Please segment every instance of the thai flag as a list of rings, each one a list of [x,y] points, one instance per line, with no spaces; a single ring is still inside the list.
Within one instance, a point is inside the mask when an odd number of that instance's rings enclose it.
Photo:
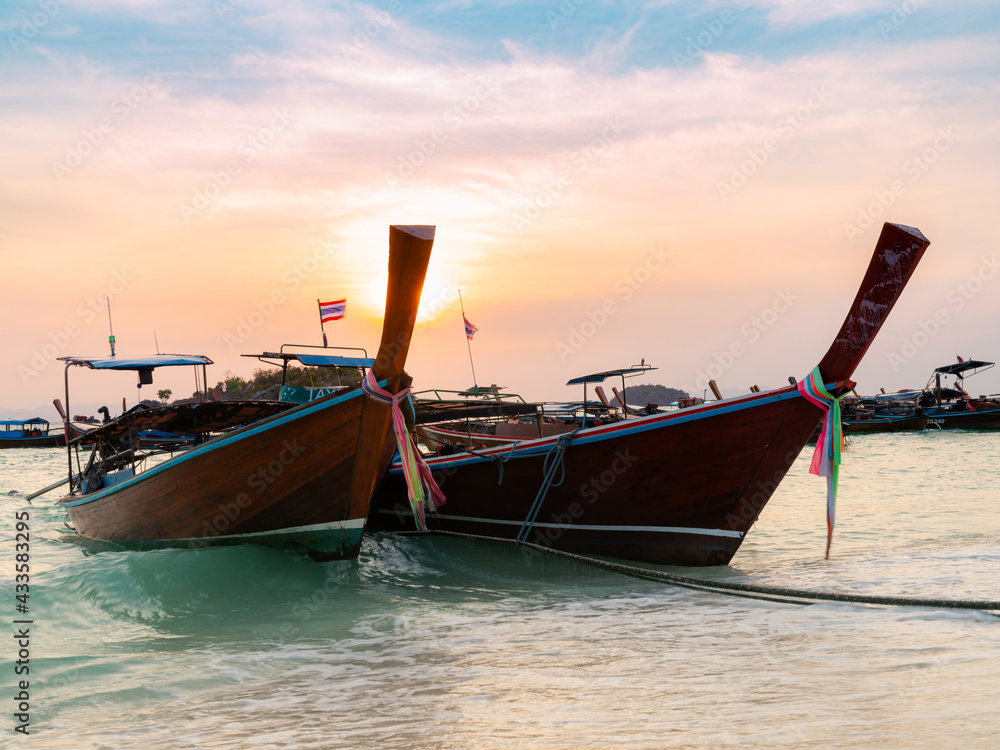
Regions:
[[[344,317],[346,312],[346,299],[343,299],[324,303],[320,302],[320,308],[321,322],[327,322],[340,319]]]
[[[468,320],[463,313],[463,319],[465,327],[465,331],[468,339],[472,340],[475,334],[478,330],[478,328],[468,321]]]

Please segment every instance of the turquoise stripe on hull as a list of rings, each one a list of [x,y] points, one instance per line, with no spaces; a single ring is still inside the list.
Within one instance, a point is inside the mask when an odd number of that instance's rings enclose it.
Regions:
[[[352,528],[340,528],[302,531],[276,532],[265,535],[222,535],[191,539],[99,542],[113,544],[120,548],[138,550],[177,548],[198,548],[252,544],[273,548],[308,556],[317,561],[327,561],[353,559],[359,555],[364,529],[362,525]]]

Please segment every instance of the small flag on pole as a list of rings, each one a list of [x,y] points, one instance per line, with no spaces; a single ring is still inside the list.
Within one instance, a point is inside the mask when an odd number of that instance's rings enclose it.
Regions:
[[[467,317],[463,313],[463,320],[464,322],[466,335],[468,340],[472,340],[475,334],[478,330],[478,328],[468,321]]]
[[[324,303],[322,301],[319,306],[320,308],[321,323],[338,320],[344,317],[346,312],[346,299],[343,299]]]

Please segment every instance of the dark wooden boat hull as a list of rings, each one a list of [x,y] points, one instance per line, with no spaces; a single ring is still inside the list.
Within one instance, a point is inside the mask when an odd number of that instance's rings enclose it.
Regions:
[[[917,415],[895,417],[874,417],[870,419],[860,420],[844,419],[843,424],[844,432],[848,434],[859,433],[918,431],[925,429],[928,420],[925,416]]]
[[[795,389],[788,388],[759,397],[720,402],[577,432],[565,455],[566,481],[549,490],[527,541],[568,551],[601,555],[645,562],[690,565],[727,564],[821,418],[818,410],[800,397]],[[516,538],[541,485],[545,458],[557,441],[553,438],[520,443],[511,453],[510,447],[437,458],[427,461],[447,498],[445,506],[427,516],[428,528],[511,539]],[[374,496],[368,530],[395,531],[412,529],[412,514],[405,500],[405,483],[398,467],[393,467]],[[500,485],[499,461],[506,457]]]
[[[728,563],[823,416],[823,411],[802,397],[794,386],[578,431],[565,450],[565,479],[547,491],[534,524],[526,527],[527,541],[571,552],[659,564],[716,565]],[[501,448],[428,460],[448,501],[427,517],[428,528],[504,538],[518,538],[542,484],[547,457],[560,438],[541,438]],[[916,229],[886,224],[860,289],[837,337],[819,365],[820,375],[835,395],[842,395],[854,385],[848,381],[906,284],[929,242]],[[406,530],[414,527],[400,470],[394,464],[375,495],[368,524],[369,530]]]
[[[327,396],[260,420],[198,446],[136,476],[113,484],[117,477],[105,474],[105,487],[90,494],[65,498],[62,502],[77,532],[86,537],[136,548],[253,543],[304,553],[320,560],[351,558],[358,555],[373,489],[388,463],[384,455],[392,410],[366,397],[359,387]],[[382,338],[372,373],[392,393],[399,389],[433,239],[433,228],[391,228],[390,235],[389,282]]]
[[[65,446],[65,439],[63,434],[24,438],[0,438],[0,449],[11,448],[45,448]]]
[[[1000,430],[1000,409],[977,411],[945,411],[937,412],[932,409],[925,413],[929,429],[960,429],[983,430]]]

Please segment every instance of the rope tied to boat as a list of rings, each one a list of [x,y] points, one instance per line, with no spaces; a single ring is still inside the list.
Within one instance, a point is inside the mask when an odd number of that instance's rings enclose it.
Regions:
[[[610,560],[596,558],[530,542],[517,542],[511,539],[439,530],[424,532],[401,532],[488,541],[503,544],[513,544],[628,576],[714,594],[798,605],[809,605],[819,602],[826,602],[884,606],[939,608],[977,610],[992,617],[998,617],[993,612],[1000,612],[1000,601],[951,599],[872,595],[818,591],[760,584],[752,584],[680,575],[656,569],[636,566]]]
[[[580,427],[571,432],[560,435],[557,439],[556,443],[545,455],[543,463],[543,482],[515,540],[516,543],[525,542],[534,524],[541,506],[549,490],[554,487],[559,487],[565,479],[565,453],[568,446]],[[559,480],[555,481],[556,472],[562,470]]]
[[[512,443],[509,451],[505,454],[488,454],[480,453],[470,447],[466,447],[465,451],[471,454],[487,460],[497,466],[498,470],[498,486],[502,486],[504,475],[504,466],[513,456],[514,451],[518,444],[518,442]]]
[[[810,466],[810,474],[827,477],[827,507],[828,537],[825,558],[829,558],[835,519],[837,489],[844,439],[842,426],[840,397],[833,396],[826,388],[818,365],[811,373],[797,384],[798,391],[807,400],[825,412],[821,430]]]
[[[362,381],[362,390],[370,398],[377,403],[391,408],[392,422],[414,519],[419,530],[427,530],[424,509],[429,500],[434,509],[445,503],[445,497],[416,446],[412,436],[407,429],[400,403],[408,397],[410,390],[409,386],[394,394],[380,387],[371,369]]]

